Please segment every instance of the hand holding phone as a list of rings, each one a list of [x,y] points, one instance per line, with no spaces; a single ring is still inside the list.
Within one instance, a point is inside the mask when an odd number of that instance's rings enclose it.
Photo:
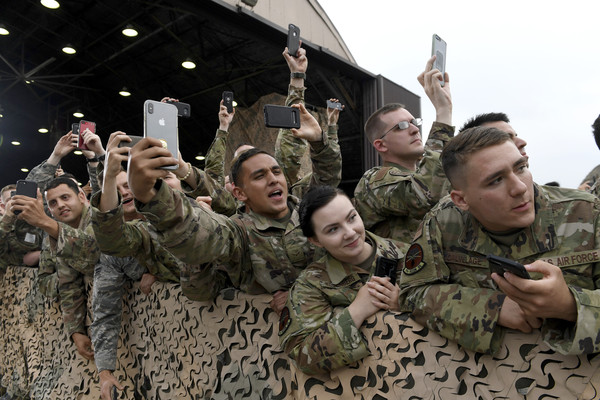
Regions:
[[[144,137],[151,137],[160,140],[164,148],[170,151],[174,158],[178,159],[179,150],[178,149],[178,129],[177,108],[172,104],[155,101],[151,100],[147,100],[144,104]],[[174,170],[178,169],[178,164],[161,167],[161,169]]]
[[[269,104],[264,106],[264,117],[266,127],[293,129],[292,128],[300,129],[300,111],[296,108]]]
[[[530,275],[523,265],[515,261],[502,257],[490,254],[485,257],[489,260],[489,265],[490,273],[496,273],[500,276],[503,276],[504,272],[509,272],[524,279],[531,279]]]
[[[81,120],[79,123],[78,132],[78,143],[77,147],[82,150],[89,150],[87,146],[84,142],[84,139],[82,135],[85,131],[86,129],[90,131],[92,133],[96,133],[96,125],[94,122]]]
[[[384,277],[389,277],[392,285],[395,285],[396,281],[397,273],[398,260],[379,256],[381,257],[377,258],[375,271],[373,276]]]
[[[125,140],[120,141],[118,145],[119,149],[121,147],[132,147],[136,144],[141,140],[144,138],[140,136],[131,135],[127,135],[131,140],[131,142],[129,142]]]
[[[336,102],[329,100],[327,100],[327,108],[340,110],[341,111],[343,110],[343,106],[340,102]]]
[[[38,188],[37,182],[33,181],[23,180],[17,180],[16,186],[15,195],[19,195],[26,196],[32,198],[37,198],[37,194]],[[21,210],[15,210],[13,214],[17,215],[21,213]]]
[[[292,24],[288,24],[288,33],[287,42],[288,54],[296,58],[298,51],[300,47],[300,28]]]
[[[445,83],[444,78],[445,73],[446,53],[446,46],[447,48],[446,42],[442,39],[437,34],[433,34],[432,41],[432,56],[435,55],[436,57],[435,62],[433,66],[434,69],[438,69],[442,74],[441,86],[444,86]]]
[[[229,91],[224,91],[222,94],[223,105],[227,108],[227,112],[230,114],[233,113],[233,92]]]

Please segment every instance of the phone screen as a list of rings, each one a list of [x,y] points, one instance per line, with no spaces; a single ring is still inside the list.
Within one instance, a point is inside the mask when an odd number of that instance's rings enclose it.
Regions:
[[[446,53],[446,48],[447,46],[445,41],[441,37],[436,34],[434,34],[432,38],[432,56],[435,55],[436,59],[433,68],[438,69],[442,74],[443,77],[445,73]],[[440,85],[444,86],[445,82],[443,79]]]

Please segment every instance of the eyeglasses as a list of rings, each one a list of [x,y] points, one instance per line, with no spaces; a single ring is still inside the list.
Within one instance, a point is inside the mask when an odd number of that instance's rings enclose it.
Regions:
[[[387,134],[393,130],[397,129],[400,130],[404,130],[410,127],[410,124],[412,124],[419,128],[421,127],[422,123],[423,122],[421,118],[416,118],[409,121],[400,121],[399,123],[395,124],[386,132],[378,139],[383,139]]]

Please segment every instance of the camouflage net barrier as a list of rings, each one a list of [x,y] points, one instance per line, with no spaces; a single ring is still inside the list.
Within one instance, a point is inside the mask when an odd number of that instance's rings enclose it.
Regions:
[[[362,330],[369,344],[372,355],[353,365],[328,374],[309,376],[300,373],[281,351],[278,342],[278,318],[268,307],[270,296],[249,296],[234,290],[226,290],[213,302],[193,302],[182,295],[178,285],[157,283],[149,296],[140,293],[138,284],[130,284],[124,297],[123,318],[116,375],[126,387],[120,399],[320,399],[455,399],[594,399],[600,397],[600,359],[597,355],[565,356],[555,353],[542,343],[538,334],[509,333],[499,354],[493,357],[467,351],[415,323],[404,314],[381,312],[367,320]],[[100,395],[95,365],[78,355],[74,346],[64,333],[58,302],[45,299],[36,290],[36,270],[16,267],[8,269],[1,281],[0,369],[2,386],[14,398],[51,399],[98,399]]]

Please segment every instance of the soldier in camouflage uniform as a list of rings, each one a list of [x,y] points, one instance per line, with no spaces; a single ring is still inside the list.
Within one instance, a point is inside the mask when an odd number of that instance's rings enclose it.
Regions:
[[[417,77],[436,110],[436,120],[433,124],[425,148],[420,137],[420,119],[416,119],[400,104],[387,104],[370,116],[365,125],[366,136],[380,155],[384,162],[383,166],[373,168],[365,172],[354,192],[356,207],[364,222],[366,228],[379,236],[391,238],[406,244],[410,242],[422,218],[449,190],[449,185],[443,171],[439,158],[441,150],[454,134],[454,127],[451,126],[452,106],[449,81],[446,73],[444,86],[440,86],[441,72],[433,68],[433,56],[427,63],[425,71]]]
[[[401,279],[401,305],[418,322],[467,348],[478,352],[494,354],[500,349],[505,330],[514,329],[527,333],[540,328],[544,342],[554,350],[563,354],[580,354],[600,351],[598,337],[600,314],[598,310],[600,273],[600,204],[594,196],[577,190],[539,186],[533,183],[526,156],[522,155],[507,133],[495,128],[478,127],[469,129],[457,136],[444,150],[442,157],[445,171],[453,186],[450,197],[443,200],[427,215],[406,256]],[[522,263],[534,280],[523,279],[509,273],[501,275],[489,272],[488,254],[500,255]]]
[[[598,189],[600,178],[600,164],[592,169],[586,176],[581,183],[579,187],[580,190],[587,190],[591,192],[596,195],[598,195],[599,187]],[[597,146],[600,150],[600,114],[595,120],[592,126],[592,132]]]
[[[272,293],[289,288],[300,272],[314,257],[315,249],[298,230],[297,198],[288,197],[287,186],[280,167],[274,158],[257,149],[248,150],[239,156],[232,170],[235,185],[234,194],[248,206],[250,212],[230,218],[202,209],[194,207],[177,193],[170,190],[157,179],[166,173],[156,168],[174,160],[159,148],[160,142],[147,139],[142,141],[131,150],[129,181],[131,189],[139,202],[136,206],[159,233],[160,242],[183,262],[190,264],[202,264],[210,262],[226,266],[226,272],[235,286],[250,293]],[[295,133],[310,142],[314,174],[339,176],[341,169],[341,154],[329,145],[328,137],[324,135],[317,122],[302,105],[295,105],[300,108],[301,128]],[[286,298],[279,298],[275,309],[280,311]]]
[[[385,277],[373,276],[377,262],[380,257],[392,259],[395,265],[404,255],[395,241],[379,237],[366,231],[360,217],[349,199],[341,190],[326,186],[322,186],[311,190],[304,197],[299,209],[302,230],[311,242],[327,250],[327,255],[309,265],[300,275],[290,291],[286,305],[281,314],[279,332],[281,346],[301,370],[310,375],[333,370],[353,363],[369,354],[368,346],[360,328],[365,319],[382,309],[399,310],[397,299],[399,288]],[[398,271],[394,268],[392,274],[396,275]]]
[[[519,136],[515,130],[510,124],[510,120],[506,114],[501,112],[497,113],[490,113],[480,114],[473,117],[466,121],[460,129],[459,133],[467,129],[479,126],[488,127],[493,127],[501,130],[509,134],[510,138],[514,142],[522,156],[526,156],[527,155],[525,147],[526,147],[527,143],[523,138]]]

